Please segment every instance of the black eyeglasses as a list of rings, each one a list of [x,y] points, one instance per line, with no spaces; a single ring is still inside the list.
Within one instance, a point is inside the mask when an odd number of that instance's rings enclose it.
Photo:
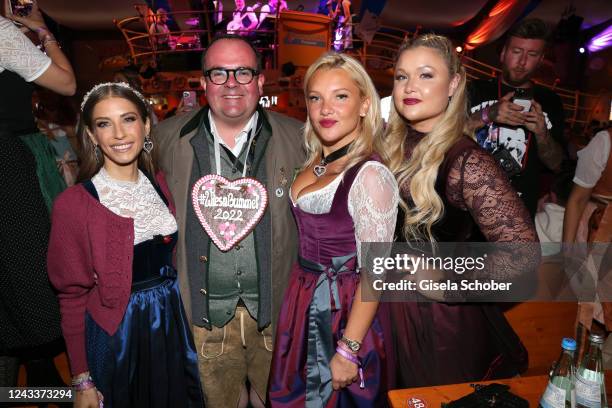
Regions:
[[[210,69],[204,72],[204,75],[209,78],[212,83],[218,85],[224,85],[228,81],[230,73],[233,73],[235,79],[239,84],[244,85],[248,84],[252,82],[255,76],[259,75],[259,71],[255,69],[244,67],[240,67],[235,69],[215,68]]]

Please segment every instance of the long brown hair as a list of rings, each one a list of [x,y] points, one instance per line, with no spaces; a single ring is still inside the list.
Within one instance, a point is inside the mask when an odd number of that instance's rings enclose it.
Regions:
[[[136,107],[141,120],[146,124],[149,120],[149,111],[145,101],[131,88],[125,84],[108,83],[101,86],[96,87],[87,95],[79,117],[77,132],[78,148],[81,161],[78,181],[88,180],[96,174],[104,164],[104,158],[103,154],[99,154],[99,159],[96,158],[95,147],[88,134],[88,131],[93,134],[92,119],[93,111],[96,105],[103,100],[113,97],[125,99],[129,101]],[[154,140],[153,139],[154,147],[151,153],[146,153],[143,148],[140,153],[138,159],[138,168],[152,176],[155,175],[157,164],[157,157]]]
[[[402,199],[401,205],[406,214],[403,229],[404,237],[409,240],[434,240],[431,230],[433,224],[442,217],[444,210],[443,201],[434,189],[440,166],[447,152],[463,135],[467,117],[466,72],[450,40],[442,35],[426,34],[402,44],[398,51],[396,63],[403,52],[420,47],[426,47],[436,50],[445,62],[451,78],[459,74],[459,82],[443,116],[430,132],[416,145],[410,158],[406,160],[406,145],[407,122],[398,112],[393,102],[391,109],[389,122],[383,142],[384,148],[379,149],[384,162],[395,175],[402,190],[409,189],[414,206],[409,207]]]

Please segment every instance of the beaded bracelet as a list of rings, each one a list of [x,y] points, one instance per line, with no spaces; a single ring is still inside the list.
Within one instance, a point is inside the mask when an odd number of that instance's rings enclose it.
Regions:
[[[362,366],[360,359],[355,355],[349,352],[348,352],[341,347],[340,346],[336,348],[336,352],[341,356],[358,366],[358,370],[360,381],[360,388],[363,389],[365,388],[365,384]]]
[[[93,380],[91,376],[88,374],[86,375],[81,375],[78,377],[73,378],[71,382],[72,385],[76,385],[82,382],[87,381],[91,381]]]
[[[89,375],[78,378],[72,380],[72,386],[74,386],[77,390],[78,391],[83,391],[90,388],[93,388],[95,385],[91,376]]]
[[[45,27],[38,27],[38,28],[34,30],[38,35],[39,39],[41,42],[43,47],[46,48],[49,43],[56,43],[59,48],[59,44],[58,42],[51,32]]]
[[[95,387],[95,385],[92,380],[88,379],[77,384],[73,384],[77,391],[84,391]]]
[[[55,43],[60,49],[61,47],[59,43],[56,39],[52,38],[54,39],[48,39],[44,41],[43,46],[46,50],[48,44],[51,43]]]

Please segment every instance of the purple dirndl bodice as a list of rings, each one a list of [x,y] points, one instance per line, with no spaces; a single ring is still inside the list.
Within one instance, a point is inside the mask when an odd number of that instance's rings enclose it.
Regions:
[[[360,278],[357,268],[356,242],[353,220],[348,210],[348,198],[350,189],[363,162],[347,170],[334,196],[330,211],[324,214],[310,214],[293,205],[291,207],[297,223],[299,235],[299,261],[293,268],[289,284],[285,294],[279,318],[268,390],[268,405],[275,407],[367,407],[386,406],[386,394],[388,382],[387,365],[387,352],[383,340],[388,330],[380,309],[365,337],[359,355],[362,361],[365,384],[363,390],[358,382],[338,391],[333,391],[329,364],[335,352],[336,344],[344,333],[353,300]]]

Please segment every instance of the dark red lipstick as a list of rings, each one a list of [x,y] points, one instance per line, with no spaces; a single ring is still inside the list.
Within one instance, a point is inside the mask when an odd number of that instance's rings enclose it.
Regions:
[[[320,120],[319,123],[321,126],[325,128],[329,128],[336,124],[337,122],[336,120],[326,119],[322,120]]]

